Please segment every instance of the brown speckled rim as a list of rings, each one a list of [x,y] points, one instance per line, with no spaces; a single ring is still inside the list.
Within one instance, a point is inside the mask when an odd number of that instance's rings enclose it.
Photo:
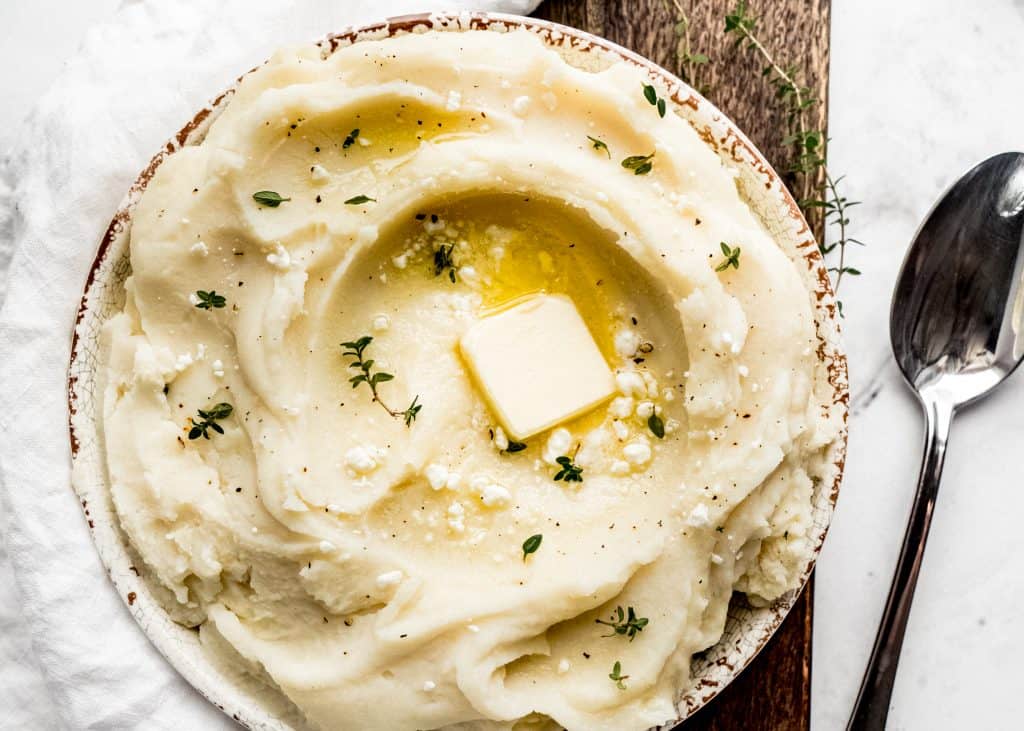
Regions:
[[[751,662],[773,636],[806,585],[823,542],[838,495],[845,464],[849,392],[846,359],[839,346],[838,312],[828,272],[812,233],[797,204],[772,167],[750,141],[722,112],[673,74],[633,52],[592,34],[545,20],[497,13],[464,12],[406,15],[328,35],[320,44],[326,54],[363,39],[383,38],[430,27],[445,31],[523,29],[536,33],[552,47],[569,43],[575,51],[602,53],[640,68],[658,85],[669,90],[668,98],[680,109],[687,108],[712,123],[700,125],[688,119],[706,145],[738,165],[751,168],[763,183],[768,196],[783,205],[794,226],[795,245],[813,277],[819,361],[825,365],[832,398],[832,418],[842,419],[842,429],[827,453],[833,472],[832,484],[828,485],[827,514],[801,578],[800,587],[771,604],[769,622],[761,624],[758,636],[746,638],[746,646],[734,648],[741,655],[741,662],[730,662],[722,656],[712,664],[727,668],[727,678],[696,678],[696,684],[680,700],[680,723],[720,693]],[[83,398],[78,389],[82,363],[82,324],[90,311],[90,301],[101,267],[117,241],[128,235],[133,208],[161,163],[183,146],[197,143],[234,93],[237,82],[198,113],[170,139],[141,172],[114,215],[98,247],[86,281],[73,333],[68,379],[69,431],[72,460],[78,458],[82,435],[76,432],[75,418]],[[290,725],[248,702],[244,693],[217,674],[202,672],[171,643],[150,630],[145,620],[140,593],[149,594],[134,565],[114,566],[115,561],[125,562],[124,551],[105,551],[91,516],[88,501],[79,495],[92,536],[114,586],[158,650],[198,691],[237,722],[250,729],[289,729]],[[219,679],[222,687],[212,687],[211,678]]]

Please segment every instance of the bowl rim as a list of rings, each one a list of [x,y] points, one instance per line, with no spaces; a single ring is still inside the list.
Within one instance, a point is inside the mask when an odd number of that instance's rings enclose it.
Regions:
[[[548,47],[564,38],[576,43],[576,51],[591,52],[594,48],[638,67],[668,91],[668,99],[676,111],[684,106],[724,127],[728,134],[716,140],[707,129],[697,134],[720,155],[726,147],[735,163],[753,167],[799,227],[792,236],[806,239],[797,244],[810,269],[816,273],[815,312],[819,364],[825,365],[835,418],[840,419],[839,431],[826,450],[834,475],[828,491],[824,525],[815,539],[798,587],[772,603],[773,618],[751,649],[745,649],[742,663],[729,666],[728,680],[711,682],[697,698],[677,701],[680,717],[661,728],[675,728],[712,700],[745,670],[777,632],[808,583],[831,522],[845,468],[849,395],[846,356],[841,346],[839,312],[827,268],[813,234],[791,192],[755,145],[725,114],[676,75],[639,54],[590,32],[548,20],[505,13],[474,11],[455,11],[406,14],[333,32],[316,41],[328,56],[344,45],[426,29],[447,32],[522,29],[538,34]],[[115,525],[107,526],[124,543],[115,549],[105,546],[90,515],[90,506],[75,483],[95,547],[111,582],[150,642],[191,686],[239,724],[249,729],[292,729],[261,706],[254,709],[237,686],[225,683],[221,673],[193,663],[176,643],[148,628],[145,615],[151,609],[169,616],[157,603],[141,600],[135,589],[149,593],[131,559],[132,550],[114,513]],[[68,432],[73,464],[78,456],[83,437],[75,423],[80,401],[78,369],[84,337],[82,327],[90,313],[90,301],[101,267],[115,243],[129,234],[133,208],[163,160],[202,136],[230,100],[241,81],[263,64],[247,71],[199,111],[167,141],[142,170],[119,205],[97,247],[85,284],[72,331],[68,373]]]

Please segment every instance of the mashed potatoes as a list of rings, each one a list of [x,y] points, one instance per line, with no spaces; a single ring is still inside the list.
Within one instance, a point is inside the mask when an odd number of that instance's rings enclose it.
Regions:
[[[596,74],[574,68],[528,32],[413,34],[344,48],[324,58],[316,46],[283,52],[245,79],[203,142],[165,160],[134,211],[127,304],[106,328],[105,445],[113,498],[122,525],[176,619],[198,627],[209,650],[281,691],[315,729],[643,729],[676,717],[675,701],[688,682],[691,656],[719,640],[733,589],[768,601],[795,587],[808,558],[812,480],[806,470],[838,432],[816,394],[816,339],[810,296],[796,270],[741,200],[731,173],[682,119],[648,102],[638,70],[620,64]],[[469,372],[458,345],[463,334],[483,318],[539,293],[570,298],[614,375],[615,394],[587,412],[520,443],[507,433]],[[552,363],[569,356],[556,347],[545,350]]]

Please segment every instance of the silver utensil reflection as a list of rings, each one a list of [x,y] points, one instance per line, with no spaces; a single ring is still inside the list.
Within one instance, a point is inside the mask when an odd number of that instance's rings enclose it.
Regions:
[[[957,181],[935,205],[918,232],[904,262],[892,302],[890,329],[893,352],[906,381],[918,396],[926,416],[926,443],[915,499],[892,584],[866,673],[848,726],[848,731],[881,731],[885,726],[899,657],[939,485],[951,422],[957,409],[988,394],[1016,368],[1024,351],[1024,288],[1021,283],[1024,272],[1024,153],[1003,153],[982,162]]]

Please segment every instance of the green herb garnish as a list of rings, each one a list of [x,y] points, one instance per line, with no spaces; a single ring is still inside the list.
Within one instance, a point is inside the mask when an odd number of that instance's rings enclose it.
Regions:
[[[726,259],[714,269],[717,273],[727,270],[730,266],[738,270],[740,262],[740,255],[741,251],[740,247],[730,248],[730,246],[724,242],[720,242],[721,249]]]
[[[635,175],[643,175],[649,173],[653,166],[653,158],[656,152],[653,152],[648,155],[638,155],[628,157],[622,160],[621,164],[624,168],[633,170]]]
[[[524,443],[510,440],[507,447],[504,451],[508,453],[514,453],[522,451],[526,449],[527,445]]]
[[[340,343],[344,349],[343,356],[355,359],[349,364],[350,368],[358,369],[360,373],[348,379],[354,389],[365,382],[372,392],[372,400],[377,403],[391,416],[397,418],[402,418],[406,426],[411,426],[423,406],[418,403],[418,394],[413,400],[409,407],[403,411],[392,410],[380,397],[377,388],[379,384],[395,379],[392,374],[380,371],[373,372],[374,359],[363,359],[365,350],[373,340],[372,336],[365,335],[356,340]]]
[[[450,244],[446,245],[442,244],[434,253],[434,275],[439,276],[447,269],[449,278],[452,283],[456,283],[456,267],[452,259],[452,255],[455,244]]]
[[[612,672],[607,676],[616,683],[616,687],[622,690],[626,690],[627,688],[623,681],[629,678],[630,676],[621,674],[621,661],[616,661],[613,666]]]
[[[531,536],[522,544],[523,556],[524,563],[526,560],[527,556],[536,552],[539,548],[542,542],[543,537],[542,534],[536,534]]]
[[[207,410],[199,409],[197,411],[200,421],[192,420],[192,426],[189,432],[188,437],[191,441],[202,437],[206,439],[210,439],[208,431],[210,429],[219,434],[224,434],[224,430],[216,421],[229,417],[233,411],[233,406],[228,403],[221,402]]]
[[[798,70],[794,67],[781,65],[755,34],[757,19],[749,11],[746,0],[738,0],[732,13],[726,15],[724,32],[735,37],[735,44],[755,53],[763,61],[762,74],[774,88],[775,96],[785,115],[787,131],[781,142],[792,148],[794,157],[787,171],[799,181],[799,190],[804,196],[798,203],[811,223],[820,214],[826,223],[837,228],[833,243],[818,245],[823,258],[838,248],[838,263],[828,269],[835,274],[834,290],[838,294],[844,275],[857,276],[861,273],[858,269],[846,265],[847,244],[864,246],[862,242],[848,235],[849,209],[859,204],[841,195],[839,188],[844,176],[834,176],[827,163],[828,139],[824,131],[810,126],[808,115],[816,120],[817,112],[812,109],[822,101],[815,97],[813,89],[801,83]],[[842,301],[836,304],[842,316]]]
[[[605,142],[597,138],[587,135],[588,140],[590,140],[592,144],[593,149],[606,152],[609,159],[611,158],[610,150]]]
[[[360,132],[359,128],[355,128],[346,136],[342,144],[343,149],[347,149],[353,145],[358,137]]]
[[[554,477],[554,481],[577,482],[583,482],[582,469],[574,464],[573,458],[566,456],[556,458],[556,462],[562,467]]]
[[[659,97],[654,86],[647,84],[643,84],[643,93],[645,98],[651,105],[656,107],[660,117],[665,117],[667,107],[665,99]]]
[[[259,191],[253,194],[253,199],[257,202],[265,206],[275,208],[279,206],[283,202],[292,200],[290,198],[284,197],[274,191],[263,190],[265,191]]]
[[[632,642],[638,632],[642,632],[649,622],[648,618],[637,617],[634,608],[630,605],[625,612],[621,606],[617,606],[616,612],[611,621],[607,621],[599,619],[595,620],[596,623],[613,628],[613,633],[603,636],[606,637],[612,637],[616,635],[624,635]]]
[[[217,294],[214,290],[209,291],[197,290],[195,294],[199,301],[195,305],[196,308],[208,310],[215,308],[224,308],[226,305],[226,297]]]
[[[702,83],[700,75],[702,68],[708,64],[710,59],[706,54],[694,52],[691,47],[690,30],[690,21],[678,0],[671,0],[676,12],[677,20],[675,27],[675,33],[677,38],[676,55],[679,64],[680,78],[705,97],[710,93],[710,84]]]
[[[647,424],[651,432],[659,439],[663,439],[665,435],[665,426],[661,417],[656,413],[652,413],[648,419]]]
[[[376,199],[361,194],[354,197],[348,199],[344,201],[344,204],[349,205],[361,205],[370,202],[376,202]]]

